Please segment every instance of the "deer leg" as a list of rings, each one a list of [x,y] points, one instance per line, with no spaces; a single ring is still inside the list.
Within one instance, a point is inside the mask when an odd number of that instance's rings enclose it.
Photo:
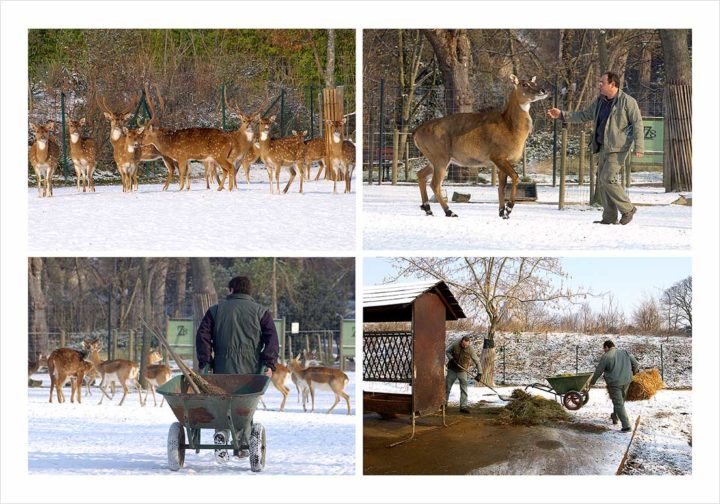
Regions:
[[[245,158],[244,158],[242,162],[242,166],[244,171],[247,184],[248,185],[250,185],[250,163],[249,158],[247,153]]]
[[[311,383],[309,383],[308,386],[310,394],[311,400],[311,411],[309,412],[313,413],[314,411],[314,388],[313,388]]]
[[[54,376],[54,371],[51,370],[49,374],[50,374],[50,378],[51,382],[50,389],[49,403],[53,403],[53,393],[55,388],[56,390],[56,380]]]
[[[519,178],[511,164],[505,159],[492,159],[493,163],[498,167],[499,175],[499,208],[500,218],[508,219],[515,203],[516,192]],[[510,177],[512,185],[510,198],[509,202],[505,203],[505,188],[507,180],[507,177]]]
[[[433,171],[433,175],[431,181],[431,187],[436,198],[441,205],[445,213],[446,217],[457,217],[457,215],[449,209],[447,202],[443,196],[441,191],[441,187],[443,179],[444,179],[447,167],[446,163],[442,169],[437,169]],[[439,166],[438,164],[433,166]]]
[[[175,168],[175,162],[173,159],[163,156],[162,159],[167,171],[167,177],[162,189],[163,191],[167,190],[172,181]]]
[[[143,400],[141,392],[141,386],[139,382],[136,377],[136,379],[134,379],[134,385],[138,393],[140,404],[141,406],[145,406],[145,402]],[[153,397],[155,397],[154,390],[153,392]]]
[[[346,400],[347,406],[347,414],[349,415],[351,414],[351,410],[349,398],[349,395],[343,391],[340,391],[339,394]]]
[[[95,192],[94,179],[94,171],[96,167],[96,163],[92,163],[94,164],[89,165],[88,170],[89,185],[90,189],[88,189],[92,192]]]
[[[228,184],[229,184],[228,190],[232,192],[233,186],[233,182],[235,179],[235,173],[233,164],[226,159],[222,159],[218,161],[220,163],[223,170],[223,182],[229,175],[229,180]],[[221,184],[218,189],[218,192],[222,190],[224,184]]]
[[[67,377],[64,373],[59,373],[56,383],[56,387],[57,397],[58,403],[62,403],[65,402],[64,392],[63,392],[62,388],[65,384]]]
[[[303,183],[306,173],[305,175],[304,164],[303,166],[299,168],[300,176],[300,188],[299,192],[302,193],[303,191]],[[296,167],[298,166],[296,163]]]
[[[337,393],[334,393],[335,400],[333,404],[329,410],[328,409],[327,414],[330,414],[335,407],[339,402],[339,397]]]
[[[119,402],[118,406],[122,406],[123,403],[129,390],[126,383],[125,382],[121,382],[121,384],[123,391],[123,395],[120,402]]]
[[[426,185],[426,180],[428,176],[432,174],[433,170],[431,163],[427,163],[424,167],[417,172],[418,182],[421,195],[421,204],[420,208],[426,212],[426,215],[433,215],[429,204]]]
[[[281,390],[280,391],[283,396],[283,398],[280,406],[279,411],[284,411],[284,407],[288,396],[290,391],[288,388],[283,385]]]

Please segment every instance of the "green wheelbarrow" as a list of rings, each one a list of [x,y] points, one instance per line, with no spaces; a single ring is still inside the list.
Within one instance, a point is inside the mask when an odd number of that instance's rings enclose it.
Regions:
[[[578,410],[589,401],[589,381],[594,373],[582,373],[578,374],[559,375],[545,378],[550,386],[542,383],[534,383],[525,387],[525,390],[532,388],[553,394],[556,400],[558,400],[569,410],[575,411]]]
[[[169,469],[175,471],[184,466],[186,448],[198,452],[203,449],[231,449],[235,452],[248,449],[251,469],[254,473],[264,470],[266,455],[266,437],[264,427],[259,423],[253,422],[253,416],[260,398],[266,390],[271,379],[264,375],[234,375],[211,374],[202,376],[208,382],[223,389],[228,394],[196,394],[184,376],[176,376],[156,390],[164,396],[178,421],[171,425],[168,433],[167,450]],[[231,444],[202,444],[201,439],[201,429],[229,430],[231,434]]]

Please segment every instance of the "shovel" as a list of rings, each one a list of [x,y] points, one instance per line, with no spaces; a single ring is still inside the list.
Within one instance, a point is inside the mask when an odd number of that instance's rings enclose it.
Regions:
[[[500,394],[492,387],[483,381],[481,380],[475,380],[480,384],[488,388],[498,396],[502,400],[507,402],[515,400],[515,399],[509,396],[505,396]],[[455,364],[469,374],[470,374],[469,370],[464,367],[458,363],[455,359],[452,359]]]

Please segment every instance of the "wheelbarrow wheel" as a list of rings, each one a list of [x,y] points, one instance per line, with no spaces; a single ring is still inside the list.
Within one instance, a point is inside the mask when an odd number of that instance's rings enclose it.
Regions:
[[[185,433],[182,424],[178,422],[174,422],[170,427],[168,434],[167,447],[168,461],[169,469],[173,471],[177,471],[184,466],[185,450]]]
[[[265,429],[263,425],[259,423],[254,423],[252,427],[249,443],[250,461],[251,470],[254,472],[259,472],[263,470],[265,466],[266,454],[266,438]]]
[[[582,394],[578,392],[574,391],[568,391],[563,397],[563,405],[569,410],[574,411],[578,410],[583,406],[584,402],[584,398]]]

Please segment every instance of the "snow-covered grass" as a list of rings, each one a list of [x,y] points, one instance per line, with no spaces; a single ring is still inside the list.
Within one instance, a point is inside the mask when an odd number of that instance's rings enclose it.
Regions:
[[[537,185],[538,203],[517,203],[508,221],[498,217],[497,188],[489,186],[460,186],[444,185],[448,198],[452,197],[453,192],[470,193],[472,199],[467,203],[449,203],[450,208],[460,217],[446,219],[439,204],[430,202],[434,217],[427,216],[420,208],[420,194],[417,184],[391,185],[367,185],[363,186],[363,242],[365,250],[509,250],[647,250],[652,249],[675,250],[690,249],[693,208],[670,204],[679,197],[679,193],[665,193],[661,187],[630,186],[630,200],[639,207],[634,219],[628,226],[614,226],[592,225],[593,220],[601,220],[601,208],[582,204],[566,205],[563,210],[558,210],[558,188],[545,185]],[[585,199],[587,188],[568,187],[568,200]]]
[[[247,185],[242,174],[238,178],[238,190],[231,191],[207,190],[203,179],[193,179],[190,191],[178,192],[177,178],[168,191],[162,192],[162,184],[141,184],[138,192],[123,193],[119,185],[96,186],[96,193],[77,193],[75,187],[56,187],[52,198],[38,198],[36,189],[28,188],[29,232],[29,251],[30,255],[95,253],[121,255],[136,255],[140,250],[185,255],[237,255],[241,253],[264,253],[274,255],[302,251],[325,253],[329,251],[355,253],[355,193],[343,195],[344,185],[340,182],[338,194],[332,194],[332,184],[329,180],[305,183],[303,195],[298,193],[299,183],[297,178],[287,194],[270,194],[265,168],[255,166],[251,171],[251,184]],[[281,176],[281,191],[287,179],[287,170]]]
[[[92,396],[83,396],[82,404],[69,403],[69,387],[65,393],[68,403],[49,403],[49,375],[40,373],[32,378],[44,381],[42,388],[28,388],[28,470],[30,474],[135,475],[218,474],[230,475],[251,474],[248,459],[234,459],[227,465],[215,464],[213,450],[186,451],[185,466],[178,472],[168,471],[166,445],[169,426],[177,420],[168,406],[153,407],[151,394],[147,406],[141,408],[136,391],[131,390],[122,407],[118,407],[119,395],[111,402],[107,398],[99,406],[100,390],[93,387]],[[288,379],[288,385],[291,389],[284,412],[278,411],[281,395],[271,384],[263,398],[269,409],[264,411],[259,404],[253,420],[265,425],[267,438],[267,457],[265,470],[261,474],[326,475],[355,475],[355,373],[347,373],[350,379],[346,389],[351,401],[351,415],[347,415],[345,402],[341,401],[330,415],[325,413],[333,403],[333,393],[322,391],[316,394],[315,413],[305,413],[297,401],[295,389]],[[212,430],[202,432],[202,443],[212,443]]]

